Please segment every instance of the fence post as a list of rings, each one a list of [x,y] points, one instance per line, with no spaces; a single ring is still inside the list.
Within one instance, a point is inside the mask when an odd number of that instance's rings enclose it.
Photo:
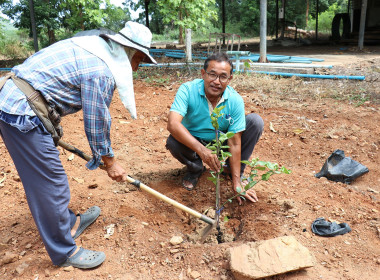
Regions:
[[[192,53],[191,44],[192,46],[191,41],[191,29],[186,29],[186,58],[187,62],[191,62],[192,60]]]

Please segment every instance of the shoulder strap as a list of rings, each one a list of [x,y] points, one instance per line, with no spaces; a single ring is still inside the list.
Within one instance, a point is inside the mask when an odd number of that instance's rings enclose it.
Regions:
[[[46,130],[51,134],[56,146],[62,135],[62,127],[58,123],[54,125],[50,118],[50,112],[52,109],[47,102],[44,97],[27,82],[24,80],[15,76],[16,75],[12,72],[7,74],[4,79],[0,81],[0,90],[7,80],[11,78],[16,86],[24,93],[30,106],[34,112],[41,121],[46,129]]]

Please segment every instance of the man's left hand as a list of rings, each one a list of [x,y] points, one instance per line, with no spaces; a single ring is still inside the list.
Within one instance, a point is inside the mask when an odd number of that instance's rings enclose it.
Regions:
[[[258,200],[257,195],[254,189],[252,188],[246,191],[245,190],[245,195],[240,195],[247,199],[251,201],[252,202],[257,202]],[[245,186],[248,184],[248,181],[245,181],[233,187],[236,192],[239,192],[238,189],[240,189],[240,192],[243,191]],[[242,205],[242,199],[239,195],[237,198],[239,205]]]

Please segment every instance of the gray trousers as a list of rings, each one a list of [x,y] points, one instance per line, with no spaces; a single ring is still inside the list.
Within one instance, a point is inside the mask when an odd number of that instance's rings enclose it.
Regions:
[[[242,133],[241,144],[242,142],[241,151],[241,160],[248,160],[252,154],[253,150],[259,139],[262,134],[264,127],[264,123],[261,117],[257,114],[251,113],[246,116],[246,130]],[[197,173],[202,171],[203,167],[203,163],[201,159],[198,154],[189,148],[178,141],[171,135],[167,138],[166,147],[176,159],[186,166],[188,171],[192,173]],[[241,162],[241,167],[240,174],[242,175],[246,166]],[[198,139],[202,144],[206,145],[206,143]],[[227,167],[229,167],[228,162],[227,163]]]
[[[59,152],[55,146],[52,137],[41,124],[30,131],[25,133],[21,132],[16,128],[0,120],[0,133],[18,172],[24,188],[28,204],[42,240],[51,259],[54,265],[58,265],[62,263],[74,252],[77,247],[71,235],[71,229],[74,225],[76,220],[76,216],[68,207],[70,196],[70,192],[68,180],[59,157]]]

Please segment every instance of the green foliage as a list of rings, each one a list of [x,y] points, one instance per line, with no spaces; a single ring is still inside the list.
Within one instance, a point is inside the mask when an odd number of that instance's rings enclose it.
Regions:
[[[185,29],[190,28],[193,30],[205,30],[205,26],[208,21],[217,19],[217,15],[214,4],[215,4],[215,0],[194,0],[190,1],[182,0],[162,0],[157,3],[159,7],[160,13],[163,17],[163,23],[168,24],[170,23],[179,28],[179,39],[180,43],[183,43],[183,36]]]
[[[103,18],[107,17],[103,10],[99,9],[101,3],[103,5],[103,0],[62,0],[59,6],[63,15],[63,27],[67,28],[71,30],[87,30],[96,28],[102,26]]]
[[[104,11],[104,15],[107,15],[103,18],[103,22],[102,27],[104,27],[114,31],[118,31],[122,29],[127,21],[131,20],[130,12],[129,9],[125,8],[124,9],[108,3],[110,1],[107,1]]]
[[[145,78],[145,82],[152,85],[157,86],[164,86],[164,85],[169,83],[170,79],[169,78],[165,78],[160,76],[149,76]]]
[[[364,89],[360,89],[361,92],[359,93],[353,93],[349,98],[350,102],[354,104],[356,107],[360,107],[361,106],[366,102],[370,100],[370,96],[366,93]]]
[[[331,33],[331,27],[332,21],[336,13],[343,13],[347,11],[346,5],[344,5],[344,3],[339,4],[337,3],[338,2],[334,3],[330,6],[324,11],[318,15],[318,30],[321,32],[327,33]],[[306,28],[309,30],[315,30],[316,26],[316,20],[315,16],[311,15],[309,15],[309,17],[308,24]],[[345,2],[348,0],[344,0]]]
[[[0,54],[1,56],[6,58],[7,59],[17,59],[24,58],[28,56],[29,56],[30,51],[30,47],[26,44],[21,43],[21,41],[16,39],[4,39],[0,40]]]
[[[76,31],[95,29],[102,27],[117,31],[121,29],[130,18],[130,14],[127,8],[123,9],[110,4],[110,0],[34,0],[35,19],[38,38],[42,47],[47,46],[59,40],[71,37]],[[12,1],[7,1],[0,4],[3,13],[13,20],[16,28],[24,28],[30,31],[28,36],[32,38],[29,3],[29,0],[21,0],[13,6]]]
[[[30,41],[28,37],[28,31],[23,29],[17,30],[8,20],[0,19],[1,30],[0,37],[0,56],[6,59],[15,59],[24,58],[29,56],[33,48],[29,44]]]
[[[260,161],[259,158],[255,158],[250,161],[242,161],[250,170],[249,177],[243,180],[249,182],[245,185],[244,190],[237,190],[238,194],[235,195],[222,204],[221,208],[228,202],[232,202],[233,199],[238,197],[245,198],[243,197],[248,190],[252,188],[261,181],[268,181],[272,175],[277,174],[290,174],[292,170],[290,170],[285,167],[281,167],[276,163],[269,162],[265,161]]]

